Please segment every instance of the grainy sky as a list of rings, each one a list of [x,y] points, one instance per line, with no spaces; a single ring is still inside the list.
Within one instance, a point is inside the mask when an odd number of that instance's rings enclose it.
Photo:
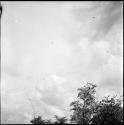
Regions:
[[[96,96],[99,98],[109,94],[122,94],[123,76],[123,13],[122,2],[88,2],[83,2],[2,2],[3,9],[3,13],[1,21],[1,94],[1,109],[2,123],[29,123],[33,116],[33,112],[43,116],[43,118],[52,118],[53,115],[65,116],[69,116],[69,104],[77,97],[77,88],[81,87],[87,82],[92,82],[98,85]],[[31,105],[31,101],[33,103],[34,111]]]

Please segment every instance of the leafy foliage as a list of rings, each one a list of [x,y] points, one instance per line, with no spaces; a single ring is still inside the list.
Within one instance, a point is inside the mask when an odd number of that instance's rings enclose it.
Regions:
[[[91,83],[87,83],[84,87],[78,88],[78,93],[77,100],[72,102],[71,102],[70,106],[71,106],[72,115],[70,117],[70,123],[81,124],[122,124],[123,122],[123,109],[121,105],[122,105],[122,99],[119,97],[118,99],[116,96],[110,97],[106,97],[104,98],[100,101],[96,100],[95,95],[96,89],[95,91],[96,85]],[[68,119],[65,117],[60,117],[55,115],[55,121],[53,122],[50,120],[43,120],[42,117],[38,116],[38,117],[31,120],[31,123],[36,124],[68,124]]]
[[[45,124],[45,121],[43,120],[41,116],[37,116],[39,117],[33,119],[32,121],[31,119],[31,123],[36,124]]]
[[[60,117],[56,115],[53,117],[55,117],[55,121],[54,122],[49,119],[47,120],[43,120],[41,116],[37,116],[39,117],[33,119],[32,121],[31,119],[31,123],[36,124],[67,124],[67,118],[65,117]]]
[[[106,99],[102,99],[96,107],[96,112],[93,118],[92,119],[92,123],[95,124],[122,124],[123,122],[123,108],[121,106],[121,101],[123,100],[119,99],[114,98],[116,97],[111,97],[109,100],[109,97],[104,98]]]
[[[83,87],[78,89],[79,92],[77,98],[78,96],[78,100],[71,103],[70,106],[74,108],[70,109],[73,110],[73,115],[71,117],[71,121],[72,123],[81,124],[89,124],[90,120],[91,120],[91,116],[94,110],[95,102],[95,98],[94,93],[95,95],[95,89],[96,85],[89,83],[87,83],[87,85]]]

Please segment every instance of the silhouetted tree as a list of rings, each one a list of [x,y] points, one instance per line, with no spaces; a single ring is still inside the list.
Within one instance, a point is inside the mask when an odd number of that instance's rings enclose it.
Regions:
[[[49,120],[45,120],[45,123],[43,124],[54,124],[50,119]]]
[[[60,117],[56,115],[53,117],[55,117],[55,121],[53,123],[50,119],[46,120],[43,120],[41,116],[39,116],[36,118],[35,118],[32,120],[31,121],[32,124],[67,124],[67,118],[65,117]]]
[[[96,85],[91,83],[87,83],[87,85],[78,89],[79,92],[77,98],[78,96],[78,100],[75,101],[70,104],[71,107],[74,107],[70,109],[73,111],[73,115],[71,115],[71,122],[77,124],[89,124],[90,120],[91,120],[91,116],[93,113],[95,105],[95,97],[94,95],[96,91],[95,92]]]
[[[116,99],[115,97],[110,97],[112,98],[107,97],[103,99],[102,99],[96,107],[96,112],[91,121],[92,121],[93,124],[122,124],[123,122],[123,110],[122,105],[121,107],[122,102],[121,98]]]
[[[32,124],[45,124],[45,122],[42,118],[41,116],[37,116],[39,117],[35,118],[32,120],[31,121]]]
[[[123,122],[123,109],[121,105],[122,105],[122,99],[120,98],[116,98],[116,96],[110,97],[106,97],[104,98],[100,101],[96,100],[95,95],[96,89],[95,91],[96,85],[91,83],[87,83],[86,85],[78,89],[78,93],[77,100],[72,102],[70,105],[71,107],[71,111],[73,111],[71,117],[70,115],[70,120],[73,125],[73,123],[78,124],[122,124]],[[43,120],[42,117],[38,116],[38,117],[31,120],[31,123],[36,124],[68,124],[68,119],[65,117],[60,117],[55,115],[55,121],[53,122],[50,120]]]

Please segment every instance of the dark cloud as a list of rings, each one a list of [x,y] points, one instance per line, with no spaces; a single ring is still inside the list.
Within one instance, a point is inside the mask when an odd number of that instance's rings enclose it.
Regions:
[[[86,31],[89,37],[89,39],[93,41],[97,41],[103,39],[112,28],[118,21],[120,19],[122,19],[123,15],[122,3],[121,1],[117,2],[118,1],[114,2],[110,1],[112,2],[97,2],[93,3],[90,7],[83,8],[85,7],[77,7],[72,9],[72,14],[77,21],[79,22],[76,22],[82,24],[80,28],[75,29],[78,33],[78,37],[82,36],[82,33],[85,27],[86,22],[87,23],[89,27],[89,29],[88,33],[86,29]],[[87,22],[89,21],[90,23]]]
[[[100,19],[98,22],[99,23],[95,25],[97,25],[96,28],[97,32],[96,33],[93,37],[92,39],[94,40],[98,40],[101,39],[110,31],[114,24],[116,24],[116,23],[122,16],[122,12],[123,12],[122,8],[122,4],[119,2],[111,2],[109,3],[108,3],[101,14],[101,18]]]

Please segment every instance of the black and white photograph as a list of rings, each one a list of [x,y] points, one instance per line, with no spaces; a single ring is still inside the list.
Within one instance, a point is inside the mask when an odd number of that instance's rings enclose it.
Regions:
[[[1,119],[1,124],[123,124],[123,1],[0,1],[0,25],[1,33],[0,31],[1,53],[1,83],[0,87]]]

